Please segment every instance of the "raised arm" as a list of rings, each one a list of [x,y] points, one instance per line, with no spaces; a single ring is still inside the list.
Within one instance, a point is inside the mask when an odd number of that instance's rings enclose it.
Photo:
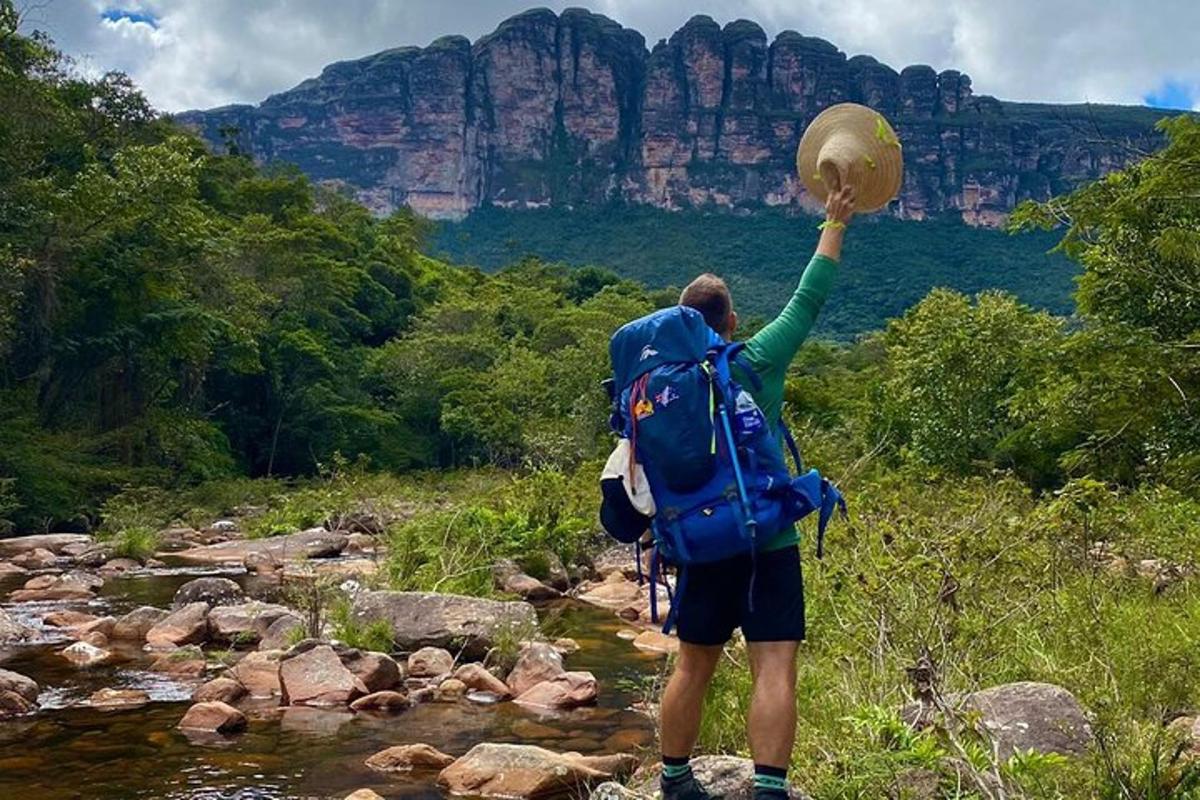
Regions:
[[[761,375],[784,373],[811,330],[819,312],[832,288],[846,226],[854,212],[854,191],[851,185],[830,194],[826,204],[826,217],[816,251],[806,268],[793,295],[781,313],[747,341],[747,351],[756,371]]]

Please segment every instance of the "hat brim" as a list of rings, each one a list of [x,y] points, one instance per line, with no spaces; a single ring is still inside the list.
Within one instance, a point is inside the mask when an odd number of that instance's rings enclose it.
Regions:
[[[831,190],[837,190],[841,174],[856,190],[856,211],[871,212],[885,207],[899,193],[903,175],[903,161],[901,145],[892,127],[880,113],[865,106],[853,103],[842,103],[828,108],[816,117],[804,133],[797,152],[797,167],[799,176],[808,193],[823,203]]]

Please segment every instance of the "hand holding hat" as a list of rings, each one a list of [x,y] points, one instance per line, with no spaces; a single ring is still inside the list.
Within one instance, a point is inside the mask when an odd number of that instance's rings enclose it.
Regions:
[[[883,208],[896,196],[900,188],[903,171],[903,163],[901,145],[892,127],[882,115],[868,107],[852,103],[843,103],[828,108],[816,117],[804,133],[797,152],[797,166],[800,177],[807,191],[822,202],[827,202],[832,194],[847,185],[854,187],[854,205],[857,211],[870,212]]]

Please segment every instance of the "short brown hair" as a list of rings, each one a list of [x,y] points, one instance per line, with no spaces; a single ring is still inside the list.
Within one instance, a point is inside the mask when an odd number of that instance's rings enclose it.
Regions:
[[[726,283],[719,277],[711,273],[704,273],[697,277],[683,289],[678,304],[695,309],[702,314],[706,323],[718,333],[724,334],[728,326],[730,313],[732,309],[732,299]]]

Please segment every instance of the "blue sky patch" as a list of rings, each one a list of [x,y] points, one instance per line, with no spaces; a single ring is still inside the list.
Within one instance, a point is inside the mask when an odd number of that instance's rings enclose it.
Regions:
[[[1177,80],[1167,79],[1154,91],[1145,95],[1144,100],[1147,105],[1154,107],[1172,109],[1191,110],[1197,103],[1196,88]]]
[[[127,20],[134,23],[142,23],[147,24],[154,28],[158,28],[158,19],[152,14],[145,11],[132,10],[116,8],[110,8],[101,12],[100,17],[105,20],[113,22],[117,22],[123,20]]]

